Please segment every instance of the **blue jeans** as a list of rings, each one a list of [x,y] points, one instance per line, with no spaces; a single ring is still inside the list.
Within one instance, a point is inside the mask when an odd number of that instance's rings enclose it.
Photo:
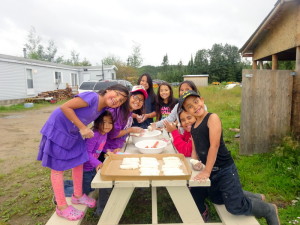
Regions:
[[[83,193],[87,195],[95,189],[91,188],[91,183],[96,174],[96,170],[94,169],[91,171],[84,171],[83,174]]]
[[[225,204],[227,211],[235,215],[251,215],[252,207],[251,200],[244,195],[239,179],[238,173],[235,164],[233,164],[228,167],[222,168],[218,171],[212,172],[210,178],[211,182],[211,186],[206,188],[204,187],[192,187],[191,192],[198,207],[201,213],[204,208],[204,204],[205,198],[209,197],[213,203],[218,204]]]
[[[96,174],[96,170],[95,169],[91,171],[84,171],[83,174],[83,184],[82,182],[83,188],[83,193],[87,195],[95,189],[91,188],[91,183]],[[64,180],[64,188],[65,196],[67,197],[71,197],[74,191],[73,182],[73,180]]]
[[[67,197],[71,197],[74,191],[73,184],[73,180],[64,180],[64,188],[65,196]]]

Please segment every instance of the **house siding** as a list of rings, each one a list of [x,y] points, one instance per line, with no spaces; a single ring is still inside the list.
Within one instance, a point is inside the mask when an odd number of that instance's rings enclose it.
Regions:
[[[25,87],[27,87],[26,78],[26,76],[24,76],[25,71],[24,70],[24,66],[18,65],[16,65],[12,63],[6,63],[0,62],[0,69],[1,67],[0,74],[1,81],[0,84],[0,100],[5,100],[22,98],[26,98],[27,93]]]
[[[36,96],[41,92],[52,91],[58,89],[65,89],[67,85],[72,85],[72,79],[71,74],[76,74],[78,83],[79,86],[83,80],[83,76],[87,73],[90,74],[90,80],[102,80],[102,67],[98,66],[85,68],[83,67],[76,67],[48,62],[28,59],[4,55],[0,55],[0,105],[4,105],[13,100],[20,100]],[[103,69],[105,80],[114,78],[112,74],[116,74],[116,66],[104,66]],[[32,69],[33,85],[33,89],[29,93],[27,86],[27,76],[26,69]],[[55,72],[61,72],[61,82],[58,86],[55,81]]]

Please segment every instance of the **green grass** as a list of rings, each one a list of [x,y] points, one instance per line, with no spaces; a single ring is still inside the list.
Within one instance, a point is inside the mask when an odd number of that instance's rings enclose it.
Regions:
[[[3,113],[8,112],[6,113],[12,112],[16,112],[32,110],[43,108],[43,107],[52,105],[54,105],[49,102],[45,101],[37,103],[36,104],[35,102],[33,107],[27,108],[24,107],[24,103],[20,104],[11,105],[7,106],[0,106],[0,113]],[[63,101],[60,101],[56,103],[56,105],[60,105],[67,101],[67,100]]]
[[[300,217],[300,149],[299,142],[295,141],[292,137],[285,137],[279,145],[271,149],[270,153],[258,154],[250,156],[239,155],[239,139],[234,137],[236,133],[229,130],[229,128],[239,128],[240,123],[241,103],[241,88],[237,87],[226,91],[222,86],[208,86],[210,87],[200,88],[200,93],[205,99],[205,103],[210,111],[218,114],[222,121],[224,139],[228,148],[231,152],[237,166],[242,184],[244,189],[253,192],[263,193],[267,196],[267,201],[277,204],[279,208],[279,213],[282,225],[293,224],[292,221]],[[40,162],[35,162],[24,167],[18,168],[11,174],[0,174],[0,225],[17,224],[45,224],[54,211],[55,207],[51,202],[52,195],[49,170],[41,167]],[[121,219],[121,223],[151,223],[151,194],[149,189],[136,189]],[[160,223],[179,223],[181,220],[165,188],[158,188],[158,219]],[[89,209],[85,218],[82,224],[87,225],[96,225],[99,219],[93,215],[94,209]],[[218,217],[210,204],[211,221],[218,221]],[[261,225],[266,225],[265,219],[259,219]],[[174,94],[178,93],[178,88],[174,88]]]

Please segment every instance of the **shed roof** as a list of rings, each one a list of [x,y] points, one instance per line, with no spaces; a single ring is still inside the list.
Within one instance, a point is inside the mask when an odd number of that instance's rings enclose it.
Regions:
[[[281,19],[283,12],[293,5],[299,4],[299,0],[278,0],[275,4],[273,9],[271,11],[247,41],[242,47],[239,51],[242,55],[244,57],[252,57],[253,55],[254,50],[262,39],[263,39],[267,36],[271,29],[276,23],[277,21]],[[284,51],[277,53],[279,61],[280,60],[295,60],[296,56],[296,54],[294,50],[294,48],[290,49],[288,49]],[[260,60],[271,60],[272,56],[268,56]]]
[[[199,75],[183,75],[183,77],[207,77],[210,75],[206,74],[203,74]]]

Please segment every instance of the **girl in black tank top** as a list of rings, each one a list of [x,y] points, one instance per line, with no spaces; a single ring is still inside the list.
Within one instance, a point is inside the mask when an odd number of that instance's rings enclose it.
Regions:
[[[194,143],[195,148],[197,155],[204,165],[205,164],[206,164],[208,152],[210,147],[209,130],[208,125],[207,127],[208,120],[212,113],[207,113],[200,124],[195,129],[194,127],[195,123],[192,127],[191,133],[193,137]],[[223,168],[230,166],[233,162],[233,160],[230,153],[226,147],[224,142],[223,140],[223,136],[221,133],[220,141],[220,145],[218,150],[217,157],[215,162],[214,167]]]

